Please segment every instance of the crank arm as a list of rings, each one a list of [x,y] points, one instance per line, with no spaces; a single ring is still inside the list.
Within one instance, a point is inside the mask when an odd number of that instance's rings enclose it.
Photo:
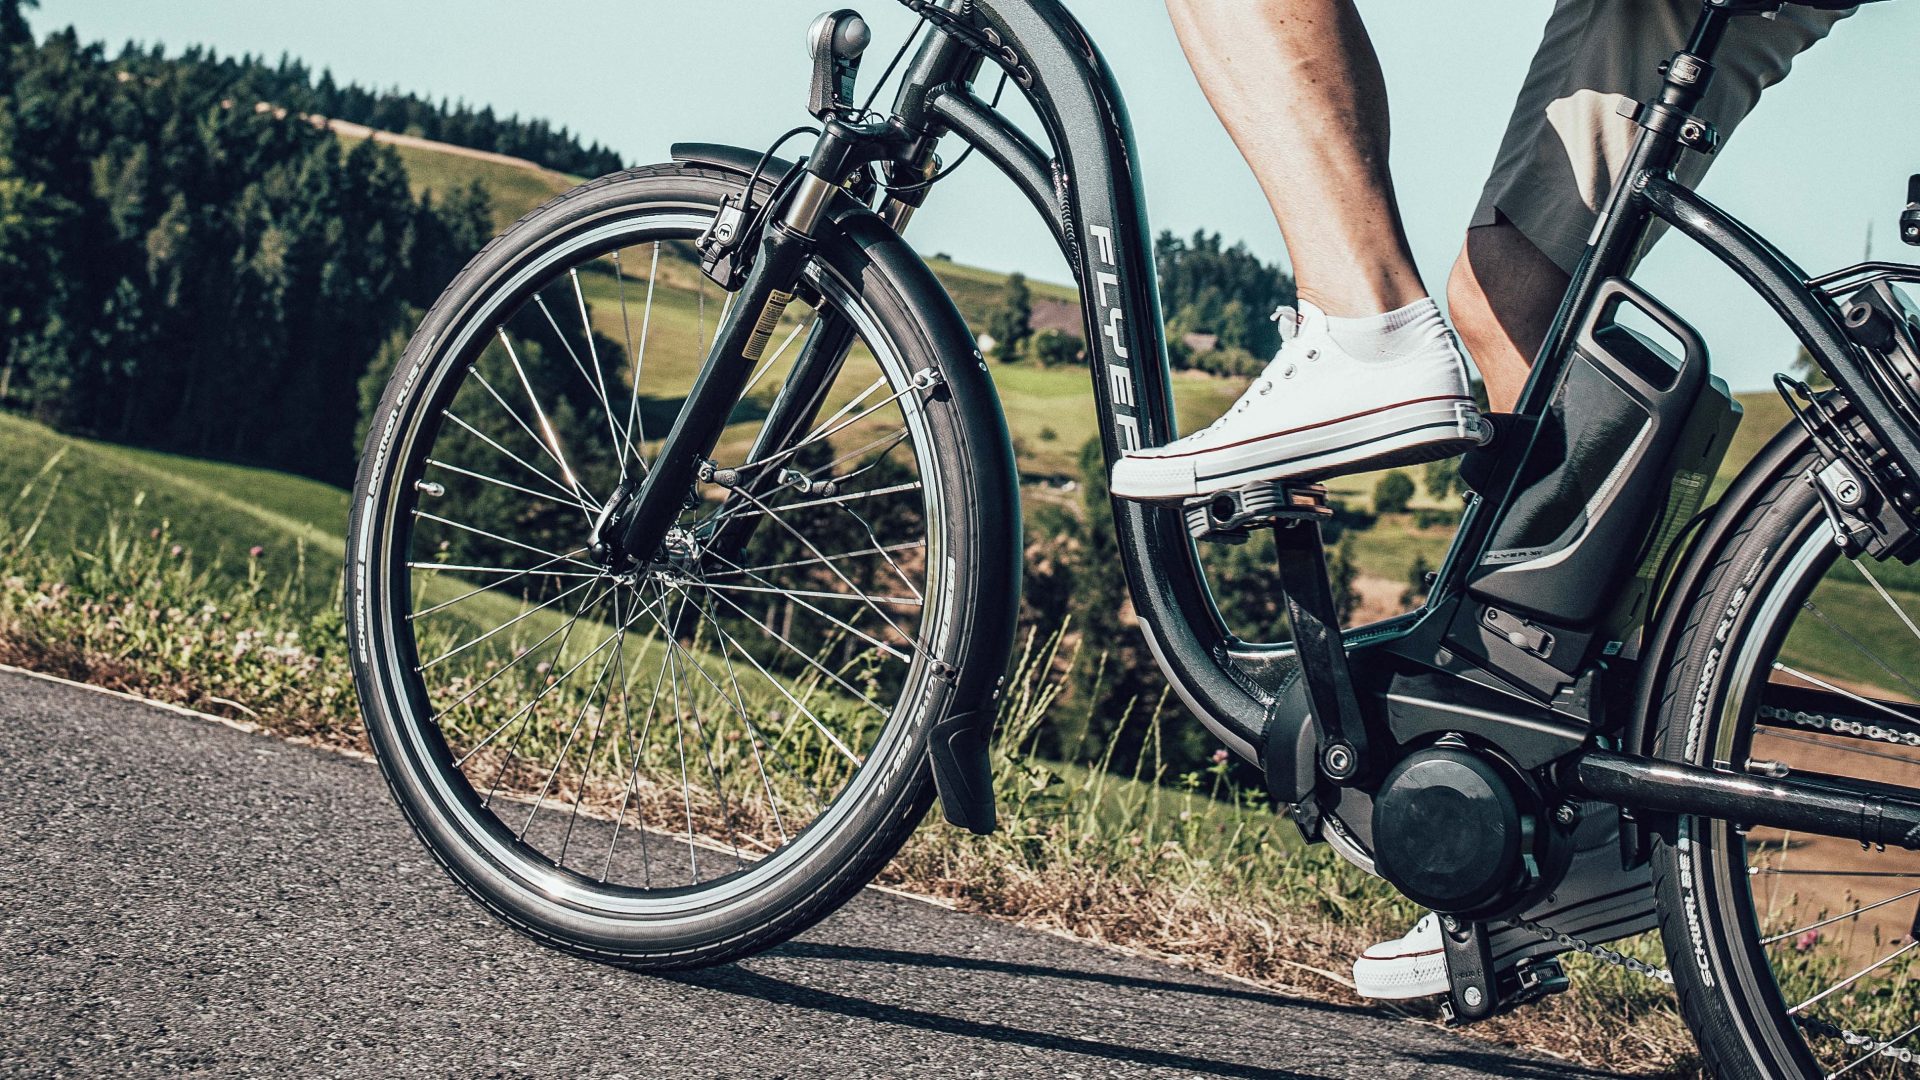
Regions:
[[[1718,818],[1744,826],[1769,827],[1854,840],[1863,844],[1920,850],[1920,799],[1899,789],[1834,777],[1776,778],[1726,773],[1700,767],[1591,749],[1575,754],[1564,775],[1569,792],[1579,797],[1597,799],[1632,809]]]

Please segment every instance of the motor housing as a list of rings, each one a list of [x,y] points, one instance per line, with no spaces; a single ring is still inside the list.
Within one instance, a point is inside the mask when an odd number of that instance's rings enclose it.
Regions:
[[[1572,851],[1564,830],[1556,826],[1538,789],[1522,772],[1494,754],[1471,748],[1463,738],[1451,735],[1404,758],[1388,772],[1373,799],[1372,834],[1375,869],[1406,896],[1435,911],[1474,920],[1496,918],[1528,907],[1564,875]]]

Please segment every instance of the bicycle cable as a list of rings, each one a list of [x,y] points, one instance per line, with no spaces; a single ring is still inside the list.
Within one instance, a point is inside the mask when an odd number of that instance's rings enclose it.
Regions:
[[[970,143],[956,160],[925,179],[908,185],[890,186],[885,189],[891,195],[921,191],[950,176],[970,157],[977,147]],[[1004,72],[988,107],[993,108],[998,106],[1010,77],[1008,73]]]
[[[859,109],[863,116],[872,114],[872,108],[885,85],[929,21],[928,17],[922,12],[917,23],[876,81],[867,99]]]

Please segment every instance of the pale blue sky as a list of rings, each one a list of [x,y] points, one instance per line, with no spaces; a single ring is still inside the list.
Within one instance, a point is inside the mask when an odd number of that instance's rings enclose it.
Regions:
[[[342,78],[475,102],[568,125],[640,162],[663,159],[675,139],[723,141],[758,147],[805,118],[804,29],[829,0],[407,0],[307,0],[47,0],[32,17],[38,30],[73,23],[89,38],[210,44],[224,51],[289,52]],[[1893,239],[1907,175],[1920,170],[1920,67],[1912,59],[1920,34],[1920,1],[1870,5],[1803,58],[1793,77],[1773,91],[1725,150],[1702,191],[1778,243],[1812,273],[1859,259],[1870,226],[1879,258],[1920,257]],[[1550,4],[1545,0],[1360,0],[1387,74],[1393,111],[1394,167],[1414,249],[1430,286],[1442,284]],[[1202,226],[1244,241],[1266,259],[1284,259],[1281,239],[1250,176],[1202,98],[1179,53],[1160,0],[1068,0],[1119,73],[1136,124],[1153,224],[1184,234]],[[1765,307],[1704,256],[1669,240],[1655,254],[1640,279],[1706,334],[1717,371],[1738,389],[1759,389],[1792,358],[1794,344]],[[1071,278],[1043,228],[1006,182],[977,160],[944,185],[912,226],[917,244],[968,262],[1063,281]],[[912,21],[892,0],[855,3],[877,28],[868,78],[874,78]]]

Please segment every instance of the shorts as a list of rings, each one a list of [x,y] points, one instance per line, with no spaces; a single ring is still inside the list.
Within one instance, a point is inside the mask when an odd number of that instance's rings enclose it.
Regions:
[[[1566,272],[1572,272],[1628,158],[1639,127],[1616,111],[1622,102],[1657,98],[1662,79],[1658,66],[1683,47],[1700,9],[1699,0],[1556,0],[1471,224],[1476,227],[1507,220]],[[1789,5],[1774,18],[1742,17],[1734,20],[1713,60],[1716,70],[1698,114],[1715,125],[1723,142],[1753,108],[1763,90],[1785,78],[1795,58],[1851,12],[1820,11]],[[1688,185],[1698,184],[1712,158],[1689,150],[1675,172]]]

